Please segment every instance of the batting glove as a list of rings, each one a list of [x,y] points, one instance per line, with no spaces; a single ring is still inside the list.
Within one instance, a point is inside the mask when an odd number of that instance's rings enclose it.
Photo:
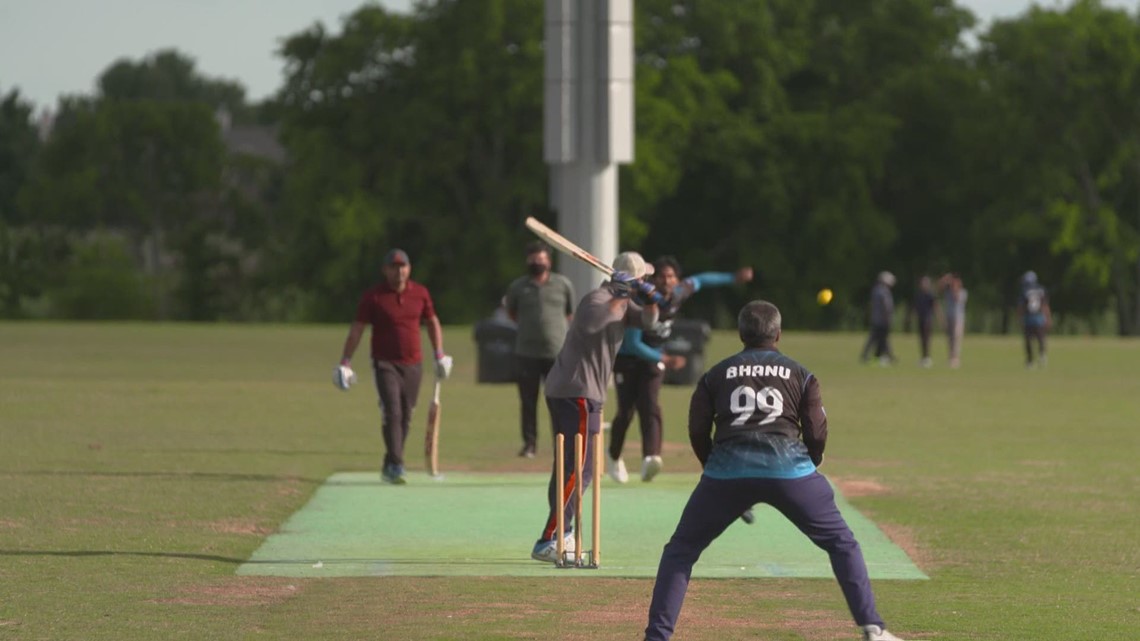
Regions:
[[[615,297],[620,298],[629,298],[636,287],[638,280],[630,274],[620,271],[616,271],[611,274],[610,280]]]
[[[335,386],[343,391],[348,391],[351,386],[356,383],[356,376],[352,369],[346,365],[339,365],[334,368],[333,375],[333,382]]]
[[[436,378],[443,381],[449,377],[453,366],[453,359],[450,355],[439,355],[436,360]]]
[[[656,304],[660,304],[665,301],[664,297],[658,292],[653,284],[647,281],[641,280],[636,280],[636,291],[633,297],[633,301],[641,305]]]

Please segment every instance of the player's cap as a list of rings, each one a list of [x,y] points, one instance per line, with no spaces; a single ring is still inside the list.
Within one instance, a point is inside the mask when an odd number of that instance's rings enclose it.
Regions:
[[[1037,276],[1034,271],[1030,270],[1023,275],[1022,279],[1025,284],[1035,284],[1037,281]]]
[[[410,261],[406,252],[400,249],[391,249],[385,256],[384,261],[384,265],[390,265],[397,264],[410,265]]]
[[[614,260],[612,266],[614,270],[624,272],[631,275],[635,278],[641,278],[648,275],[652,275],[654,271],[652,264],[647,263],[641,255],[637,252],[627,251],[619,254]]]
[[[878,276],[879,281],[885,284],[889,287],[893,287],[896,283],[896,278],[891,272],[887,271],[882,271]]]

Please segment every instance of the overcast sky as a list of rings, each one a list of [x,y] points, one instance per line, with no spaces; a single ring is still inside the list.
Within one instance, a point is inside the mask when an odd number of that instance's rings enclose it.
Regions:
[[[294,34],[318,21],[339,32],[342,17],[363,4],[365,0],[0,0],[0,96],[17,86],[23,96],[40,106],[53,106],[61,94],[92,93],[96,77],[120,57],[137,60],[158,49],[173,48],[195,59],[199,73],[239,81],[252,101],[267,97],[282,84],[282,61],[274,54],[282,37]],[[1030,0],[956,0],[984,20],[1017,15],[1031,4]],[[413,0],[382,0],[384,7],[407,11]],[[1109,4],[1135,9],[1138,0],[1105,0]],[[1037,0],[1043,6],[1069,5],[1058,0]]]

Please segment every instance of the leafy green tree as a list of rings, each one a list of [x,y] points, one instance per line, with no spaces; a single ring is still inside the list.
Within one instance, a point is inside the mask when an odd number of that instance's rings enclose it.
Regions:
[[[341,34],[331,35],[318,26],[288,39],[283,47],[288,78],[279,98],[285,140],[297,162],[287,188],[296,260],[292,278],[317,294],[321,318],[344,320],[362,287],[376,280],[383,249],[399,245],[411,254],[415,277],[431,286],[446,322],[471,321],[493,308],[518,269],[524,217],[546,207],[547,170],[541,160],[542,86],[542,5],[524,0],[496,0],[487,2],[452,1],[421,5],[409,16],[388,13],[380,7],[365,6],[347,18]],[[373,219],[345,235],[343,220],[358,221]],[[313,264],[337,266],[326,270],[310,270]],[[354,265],[355,273],[344,274],[344,265]],[[331,213],[334,222],[320,220]]]
[[[1014,222],[991,235],[991,242],[1017,246],[1014,255],[1041,260],[1044,265],[1022,264],[1020,269],[1035,268],[1054,288],[1054,308],[1061,313],[1094,314],[1111,304],[1115,307],[1120,333],[1140,334],[1140,67],[1140,24],[1124,11],[1106,8],[1096,0],[1080,0],[1064,11],[1035,8],[1019,19],[998,23],[985,35],[979,62],[1006,108],[1004,160],[1012,166],[1010,189],[1015,189],[1007,219]]]
[[[42,153],[42,168],[29,188],[30,210],[37,212],[40,222],[61,224],[75,231],[102,229],[124,230],[149,271],[157,274],[159,314],[169,318],[174,312],[162,282],[175,280],[163,250],[169,247],[219,186],[224,152],[212,111],[205,105],[187,102],[129,101],[104,101],[71,113],[66,125],[58,127]]]
[[[858,306],[876,271],[900,266],[895,255],[900,229],[895,203],[882,195],[888,169],[896,160],[896,137],[903,127],[892,99],[912,93],[906,80],[940,64],[951,70],[959,35],[971,20],[948,1],[863,2],[758,0],[729,3],[673,2],[638,2],[638,161],[630,169],[634,193],[627,199],[637,220],[649,223],[645,247],[652,253],[676,253],[690,271],[751,263],[759,268],[758,284],[804,326],[829,322],[814,303],[814,291],[826,285],[841,293],[836,305]],[[718,303],[711,297],[693,302],[694,309]]]
[[[0,318],[20,315],[21,301],[26,297],[38,295],[42,283],[40,276],[45,270],[42,239],[22,227],[25,216],[19,205],[19,191],[28,179],[40,147],[40,142],[33,118],[33,105],[21,98],[17,90],[12,90],[0,97]]]
[[[81,236],[96,229],[123,234],[147,279],[160,317],[206,320],[232,316],[255,283],[251,274],[264,267],[263,246],[269,242],[270,211],[275,204],[280,172],[272,162],[227,149],[222,137],[234,123],[253,120],[252,109],[244,104],[244,90],[234,83],[212,80],[195,73],[193,61],[173,51],[164,51],[136,62],[121,59],[100,75],[96,96],[67,98],[61,103],[55,127],[21,196],[37,226],[59,226]]]
[[[107,233],[98,233],[82,239],[76,239],[74,248],[50,296],[54,314],[64,318],[87,320],[112,320],[153,319],[155,315],[153,288],[146,283],[147,277],[138,270],[125,238]]]
[[[19,190],[26,181],[40,147],[39,135],[33,120],[33,105],[21,98],[18,90],[12,90],[0,97],[0,222],[19,223],[17,197]]]
[[[217,111],[224,111],[232,118],[244,121],[253,118],[253,111],[245,100],[245,89],[236,82],[207,78],[196,72],[194,60],[174,50],[167,49],[159,51],[138,61],[123,59],[116,61],[100,75],[97,82],[99,99],[103,101],[130,101],[189,102],[201,103]]]

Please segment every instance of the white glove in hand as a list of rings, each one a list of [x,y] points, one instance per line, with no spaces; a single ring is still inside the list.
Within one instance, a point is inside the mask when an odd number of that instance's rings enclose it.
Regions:
[[[333,377],[333,382],[336,387],[344,391],[348,391],[351,386],[356,383],[356,376],[352,369],[346,365],[339,365],[334,368]]]
[[[444,380],[448,378],[451,372],[453,365],[453,358],[448,355],[443,355],[436,360],[436,377],[440,380]]]

